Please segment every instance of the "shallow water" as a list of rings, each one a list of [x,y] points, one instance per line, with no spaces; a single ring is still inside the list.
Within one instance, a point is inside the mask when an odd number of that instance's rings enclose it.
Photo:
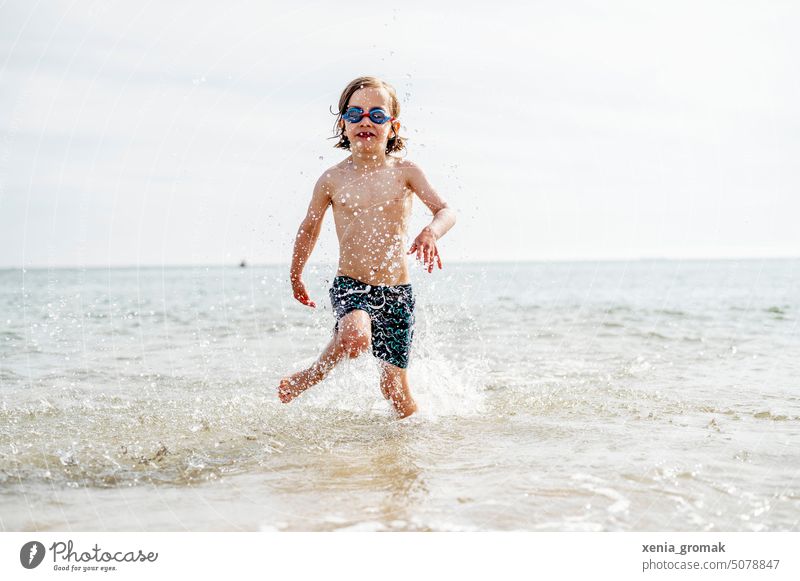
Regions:
[[[284,267],[0,271],[0,500],[1,530],[797,530],[800,522],[800,376],[798,327],[800,272],[799,260],[741,260],[737,261],[659,261],[453,265],[432,275],[414,270],[418,323],[409,375],[421,413],[396,422],[378,388],[376,363],[368,356],[344,363],[329,378],[288,406],[279,403],[274,391],[281,376],[311,362],[329,339],[334,322],[326,292],[335,271],[330,265],[311,268],[305,277],[319,309],[310,310],[292,300]]]

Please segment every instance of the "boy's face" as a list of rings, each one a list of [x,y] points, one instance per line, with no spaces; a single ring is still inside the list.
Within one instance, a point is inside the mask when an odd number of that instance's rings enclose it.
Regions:
[[[399,131],[400,125],[399,121],[388,122],[381,124],[373,123],[367,114],[358,122],[352,123],[339,119],[340,126],[344,127],[345,136],[350,140],[350,150],[361,153],[378,152],[384,152],[389,138],[395,135]],[[388,115],[392,115],[390,94],[383,88],[366,87],[358,90],[350,97],[347,107],[360,107],[365,113],[376,107],[384,110]]]

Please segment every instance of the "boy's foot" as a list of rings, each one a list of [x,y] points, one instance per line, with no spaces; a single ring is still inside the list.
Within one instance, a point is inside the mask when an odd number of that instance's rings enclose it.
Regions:
[[[393,402],[396,414],[399,419],[403,419],[410,416],[418,410],[416,402],[411,402]]]

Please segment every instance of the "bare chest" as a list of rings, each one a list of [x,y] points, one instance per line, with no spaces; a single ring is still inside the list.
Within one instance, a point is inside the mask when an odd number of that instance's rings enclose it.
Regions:
[[[388,173],[367,178],[354,178],[337,180],[332,198],[333,209],[335,213],[356,215],[369,210],[387,211],[388,212],[402,208],[410,203],[412,191],[407,186],[401,176]]]

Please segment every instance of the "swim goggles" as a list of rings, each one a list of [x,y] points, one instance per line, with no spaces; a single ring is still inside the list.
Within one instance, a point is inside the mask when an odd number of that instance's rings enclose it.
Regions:
[[[349,123],[356,123],[361,121],[364,116],[368,116],[373,123],[381,125],[389,121],[393,121],[395,117],[391,117],[381,108],[372,108],[367,114],[361,107],[350,107],[343,113],[342,118]]]

